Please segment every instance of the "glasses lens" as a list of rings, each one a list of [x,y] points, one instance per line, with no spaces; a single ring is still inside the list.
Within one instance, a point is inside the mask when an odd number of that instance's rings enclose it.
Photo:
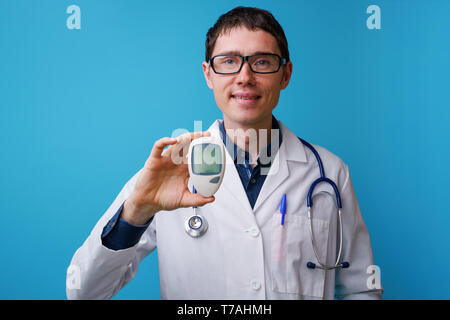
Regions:
[[[240,67],[242,62],[242,58],[239,56],[216,56],[213,60],[213,66],[216,72],[223,73],[234,73],[238,71]]]
[[[278,56],[274,55],[254,55],[256,56],[252,56],[249,60],[250,65],[254,72],[260,72],[264,73],[269,72],[267,73],[278,71],[280,62]]]

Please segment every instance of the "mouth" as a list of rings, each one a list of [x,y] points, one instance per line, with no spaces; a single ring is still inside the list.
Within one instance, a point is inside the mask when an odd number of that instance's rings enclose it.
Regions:
[[[231,99],[232,99],[238,103],[240,104],[249,105],[255,104],[261,97],[260,95],[249,93],[236,93],[231,95]]]

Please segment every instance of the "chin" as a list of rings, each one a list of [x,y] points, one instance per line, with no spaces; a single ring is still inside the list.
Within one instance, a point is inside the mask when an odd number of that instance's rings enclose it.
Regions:
[[[229,119],[231,121],[236,124],[243,126],[250,127],[254,125],[258,125],[269,117],[272,118],[272,110],[267,110],[267,108],[263,108],[260,103],[252,106],[247,106],[235,103],[234,101],[230,101],[222,107],[219,106],[225,118]]]
[[[235,112],[231,118],[234,122],[240,124],[244,126],[248,126],[257,124],[261,122],[264,118],[264,116],[260,114],[255,114],[251,112]]]

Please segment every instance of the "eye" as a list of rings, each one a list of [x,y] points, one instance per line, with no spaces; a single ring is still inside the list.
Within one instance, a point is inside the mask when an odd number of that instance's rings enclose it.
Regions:
[[[270,62],[268,60],[260,59],[259,60],[255,62],[255,66],[256,65],[264,66],[270,64]]]

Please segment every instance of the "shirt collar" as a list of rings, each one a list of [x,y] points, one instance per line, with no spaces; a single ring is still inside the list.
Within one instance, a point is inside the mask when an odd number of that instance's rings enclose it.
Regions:
[[[235,163],[239,154],[243,155],[244,159],[250,161],[250,155],[247,151],[243,150],[233,143],[233,141],[229,139],[226,133],[224,126],[224,121],[220,121],[219,127],[220,133],[224,144],[228,152],[232,158]],[[266,163],[267,161],[260,162],[260,156],[258,156],[257,162],[262,166],[270,166],[273,159],[282,143],[282,135],[279,124],[275,117],[272,114],[272,129],[276,129],[280,131],[278,131],[278,145],[274,145],[275,150],[272,150],[272,140],[263,150],[262,148],[260,154],[266,154],[270,158],[270,162]]]

